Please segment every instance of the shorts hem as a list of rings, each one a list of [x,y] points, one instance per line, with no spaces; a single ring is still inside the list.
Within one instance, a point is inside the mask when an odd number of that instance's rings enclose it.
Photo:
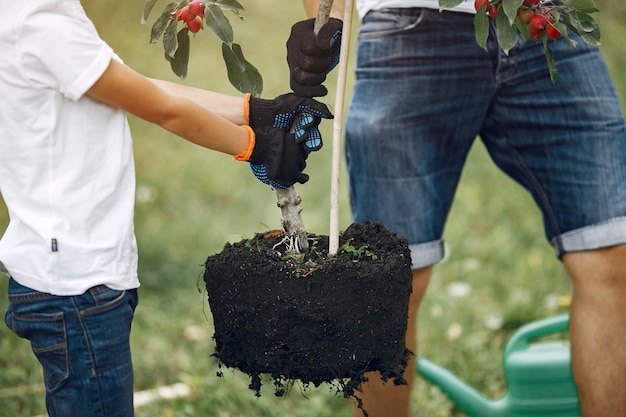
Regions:
[[[442,260],[445,254],[443,242],[442,240],[437,240],[429,242],[409,245],[412,263],[411,265],[412,269],[418,269],[433,265]]]
[[[573,230],[556,237],[552,241],[552,245],[554,246],[556,255],[560,258],[566,253],[580,251],[599,249],[626,243],[626,217],[618,217],[605,222]]]

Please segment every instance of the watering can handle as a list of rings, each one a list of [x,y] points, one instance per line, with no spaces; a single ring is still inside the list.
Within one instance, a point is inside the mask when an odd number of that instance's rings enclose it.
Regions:
[[[508,342],[505,349],[505,356],[515,351],[526,349],[530,341],[537,338],[551,334],[567,331],[569,328],[569,314],[565,313],[560,315],[532,322],[523,326],[515,332]]]

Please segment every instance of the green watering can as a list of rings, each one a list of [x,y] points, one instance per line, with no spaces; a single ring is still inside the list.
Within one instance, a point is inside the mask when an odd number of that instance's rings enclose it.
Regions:
[[[569,327],[569,314],[565,314],[525,324],[513,334],[506,346],[504,354],[504,368],[508,391],[502,398],[495,400],[488,399],[447,370],[424,358],[419,358],[417,368],[419,374],[436,385],[460,408],[470,417],[580,417],[580,413],[577,390],[572,377],[569,342],[563,341],[548,341],[529,343],[534,339],[555,333],[566,332]]]

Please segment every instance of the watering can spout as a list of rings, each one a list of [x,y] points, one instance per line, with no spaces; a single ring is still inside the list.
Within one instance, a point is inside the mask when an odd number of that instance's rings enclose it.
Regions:
[[[500,400],[490,400],[481,395],[480,393],[446,369],[424,358],[419,358],[417,362],[419,373],[426,379],[440,388],[459,408],[463,409],[468,416],[495,417],[505,417],[505,413]]]
[[[557,316],[529,323],[517,330],[505,347],[504,372],[507,384],[507,392],[500,398],[496,400],[487,399],[447,370],[424,358],[419,358],[417,362],[418,371],[423,377],[441,388],[446,395],[470,417],[580,417],[578,394],[572,375],[569,344],[557,340],[530,342],[547,335],[566,331],[569,326],[569,314]]]

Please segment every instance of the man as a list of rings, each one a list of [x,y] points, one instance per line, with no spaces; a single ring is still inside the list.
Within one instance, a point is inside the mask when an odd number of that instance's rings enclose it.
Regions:
[[[473,24],[474,3],[469,1],[440,13],[438,0],[355,0],[362,23],[359,33],[354,93],[346,121],[346,148],[352,209],[355,222],[379,221],[409,241],[412,255],[413,285],[406,346],[417,353],[416,324],[418,309],[434,265],[443,258],[442,232],[465,159],[476,135],[482,139],[495,163],[531,193],[543,213],[545,233],[574,282],[570,328],[573,372],[579,392],[582,414],[586,417],[626,416],[626,397],[622,393],[626,380],[626,244],[626,133],[621,107],[599,51],[571,33],[578,44],[574,49],[562,39],[551,45],[560,76],[555,85],[551,83],[542,44],[534,41],[520,42],[506,55],[501,50],[492,27],[486,51],[476,45]],[[295,23],[287,45],[292,90],[303,96],[318,96],[327,93],[321,84],[335,62],[344,4],[344,0],[335,0],[330,22],[315,37],[311,20]],[[415,371],[413,360],[406,371],[407,387],[381,383],[373,374],[362,388],[363,407],[371,417],[407,417],[410,391]],[[304,0],[309,18],[315,17],[319,1]]]

